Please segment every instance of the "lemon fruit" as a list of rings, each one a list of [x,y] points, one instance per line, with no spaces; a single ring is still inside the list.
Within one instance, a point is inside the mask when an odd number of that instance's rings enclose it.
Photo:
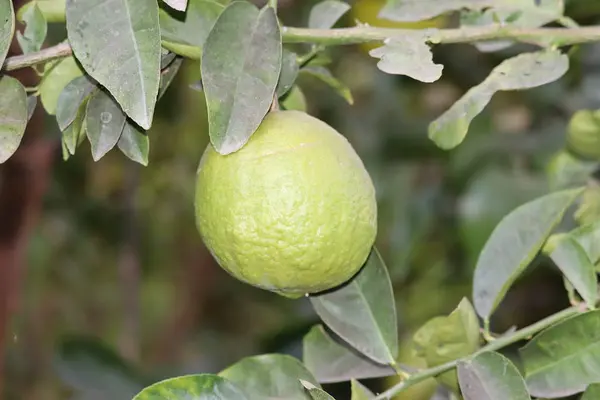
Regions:
[[[376,202],[373,184],[362,162],[346,138],[325,123],[302,112],[290,110],[270,112],[245,146],[230,155],[221,155],[209,144],[201,159],[197,174],[195,208],[197,226],[205,244],[220,266],[235,277],[249,284],[293,298],[330,289],[344,283],[357,273],[368,256],[376,235]]]

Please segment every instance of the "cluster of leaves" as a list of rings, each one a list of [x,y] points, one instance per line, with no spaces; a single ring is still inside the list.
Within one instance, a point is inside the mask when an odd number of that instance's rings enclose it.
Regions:
[[[392,285],[382,259],[375,248],[360,273],[351,281],[334,291],[309,297],[324,325],[315,326],[305,337],[303,361],[284,355],[272,354],[246,358],[219,373],[184,376],[158,382],[142,390],[134,399],[171,398],[266,399],[332,399],[321,387],[322,383],[351,381],[353,400],[384,399],[434,375],[442,385],[468,399],[528,399],[532,396],[554,398],[585,391],[588,399],[599,395],[600,369],[597,334],[600,323],[600,313],[594,309],[598,300],[597,267],[600,261],[597,239],[600,229],[594,206],[599,204],[597,191],[578,188],[561,190],[520,206],[502,220],[483,248],[475,268],[472,303],[465,298],[450,315],[433,318],[414,334],[415,350],[426,360],[427,369],[415,370],[397,364],[398,334]],[[16,37],[25,55],[39,53],[46,36],[48,22],[65,20],[71,55],[47,62],[38,72],[43,78],[30,97],[20,83],[7,75],[0,78],[0,161],[4,161],[16,151],[38,96],[47,112],[55,116],[62,133],[63,154],[67,159],[87,136],[95,161],[117,146],[131,160],[147,165],[149,143],[146,131],[151,127],[155,106],[177,72],[184,57],[201,59],[201,88],[207,100],[210,142],[221,155],[237,151],[247,142],[271,108],[279,101],[284,108],[305,108],[304,101],[296,81],[300,73],[319,78],[352,103],[351,93],[325,68],[324,47],[314,43],[303,56],[283,48],[286,28],[281,28],[273,7],[258,8],[246,1],[236,1],[226,6],[210,0],[185,1],[123,0],[102,3],[95,0],[68,0],[62,9],[47,11],[48,2],[33,1],[18,13],[27,28]],[[430,125],[429,136],[440,148],[451,149],[463,141],[471,123],[497,92],[533,88],[560,78],[569,69],[569,58],[558,49],[560,41],[549,37],[531,40],[544,49],[521,54],[500,63],[482,83],[468,91],[457,103]],[[379,15],[395,21],[417,21],[451,11],[460,11],[462,28],[496,25],[533,28],[557,21],[573,27],[573,22],[564,17],[562,0],[529,1],[499,0],[389,0]],[[490,332],[490,318],[514,283],[540,252],[549,256],[564,275],[566,288],[575,307],[530,327],[497,336]],[[371,51],[382,71],[432,83],[442,77],[443,67],[434,63],[430,46],[446,39],[442,30],[428,30],[387,37],[382,46]],[[350,7],[336,0],[326,0],[313,8],[308,28],[330,29]],[[4,60],[15,29],[15,17],[10,0],[0,0],[0,13],[6,22],[0,29],[0,54]],[[404,380],[390,391],[376,396],[357,380],[398,374]],[[579,201],[579,225],[554,233],[570,207]],[[497,350],[536,334],[511,360]],[[503,40],[475,44],[482,51],[497,51],[513,44]],[[573,129],[575,139],[600,132],[585,119],[585,129]]]

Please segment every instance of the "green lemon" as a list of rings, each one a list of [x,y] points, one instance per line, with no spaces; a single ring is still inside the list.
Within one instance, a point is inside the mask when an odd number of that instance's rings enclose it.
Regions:
[[[368,255],[375,239],[377,217],[375,191],[371,180],[362,162],[348,141],[335,130],[323,122],[300,111],[276,111],[268,114],[258,129],[243,148],[229,155],[221,155],[209,144],[198,167],[195,206],[197,226],[206,246],[222,268],[241,281],[292,298],[333,288],[345,282],[358,272]]]
[[[574,114],[568,125],[567,134],[567,147],[569,151],[580,159],[589,160],[600,160],[600,110],[580,110]]]

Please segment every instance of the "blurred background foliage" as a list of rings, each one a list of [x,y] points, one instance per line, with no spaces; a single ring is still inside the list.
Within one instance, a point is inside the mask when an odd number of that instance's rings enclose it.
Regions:
[[[4,398],[30,400],[79,399],[128,399],[144,385],[166,377],[190,373],[216,372],[244,356],[268,352],[285,352],[301,358],[301,338],[318,319],[306,299],[294,301],[241,284],[219,269],[202,244],[194,224],[193,203],[195,169],[208,141],[206,111],[202,93],[189,88],[199,77],[199,64],[187,61],[160,104],[150,134],[150,165],[142,169],[115,152],[95,164],[86,150],[63,162],[58,151],[40,220],[30,241],[18,313],[14,316],[7,345]],[[600,108],[600,44],[571,49],[572,68],[566,77],[555,83],[527,92],[498,93],[484,113],[475,120],[466,142],[452,152],[440,151],[426,136],[427,125],[472,85],[480,82],[499,61],[527,48],[518,45],[497,53],[481,53],[473,45],[449,45],[434,48],[435,60],[445,65],[443,80],[429,85],[379,72],[365,45],[329,49],[332,72],[352,90],[353,106],[320,82],[305,76],[298,82],[305,96],[309,113],[323,119],[348,137],[364,161],[376,185],[379,204],[379,234],[376,241],[393,278],[402,337],[401,362],[420,366],[410,347],[411,334],[431,317],[451,312],[463,296],[470,296],[472,272],[480,250],[499,219],[521,203],[587,175],[564,149],[566,127],[574,110]],[[535,321],[568,305],[561,278],[550,262],[542,259],[511,291],[494,318],[493,327],[498,332]],[[375,18],[382,1],[360,0],[339,26],[350,26],[358,22],[387,26],[399,26]],[[600,23],[600,3],[596,0],[568,0],[566,13],[582,24]],[[292,26],[304,26],[314,1],[281,0],[281,21]],[[428,381],[398,399],[428,400],[434,393],[435,383]],[[57,124],[48,117],[44,134],[59,140]],[[339,384],[330,391],[340,399],[349,398],[347,385]],[[440,18],[414,27],[452,25],[451,18]],[[375,391],[392,384],[388,380],[367,381]],[[55,41],[64,38],[61,26],[51,26]],[[301,53],[308,48],[290,47]]]

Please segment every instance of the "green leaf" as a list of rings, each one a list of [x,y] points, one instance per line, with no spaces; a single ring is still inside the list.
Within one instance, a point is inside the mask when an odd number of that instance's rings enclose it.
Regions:
[[[351,379],[351,400],[371,400],[376,396],[372,392],[355,379]]]
[[[90,142],[92,154],[92,158],[97,161],[101,158],[116,145],[123,131],[126,121],[126,116],[113,98],[108,94],[101,90],[97,90],[90,98],[87,105],[85,124],[88,138]]]
[[[548,179],[550,182],[550,187],[556,190],[565,189],[570,187],[583,186],[588,182],[590,176],[597,169],[597,163],[578,159],[568,152],[562,151],[556,154],[548,165],[547,170]]]
[[[379,13],[379,17],[385,19],[402,22],[408,22],[419,21],[432,18],[445,12],[457,10],[464,8],[478,10],[498,4],[498,0],[388,0],[386,4]]]
[[[72,124],[78,114],[78,112],[82,105],[85,101],[97,87],[94,81],[90,79],[86,74],[70,81],[59,94],[55,110],[57,122],[61,131],[64,131],[68,126]]]
[[[181,399],[192,400],[246,400],[247,398],[239,389],[225,379],[215,375],[205,374],[189,375],[168,379],[154,384],[146,388],[134,397],[133,400],[177,400]]]
[[[335,400],[333,397],[323,390],[315,386],[311,383],[303,380],[300,380],[301,383],[308,392],[313,400]]]
[[[17,32],[17,40],[23,53],[26,54],[39,51],[42,46],[47,34],[47,21],[37,5],[37,2],[34,2],[23,15],[23,21],[26,25],[24,32],[25,33]]]
[[[15,29],[15,18],[12,0],[0,0],[0,21],[3,21],[0,27],[0,65],[3,64],[11,44],[13,37]]]
[[[74,79],[81,76],[85,73],[80,67],[74,57],[70,56],[55,63],[49,64],[46,66],[42,80],[39,89],[41,100],[44,107],[48,114],[54,115],[56,112],[58,100],[63,89]]]
[[[530,400],[525,383],[518,370],[515,366],[509,359],[498,353],[494,352],[484,352],[468,360],[459,362],[457,368],[461,391],[465,400],[495,400],[499,399],[522,400]]]
[[[488,319],[501,301],[512,284],[535,257],[552,231],[561,220],[567,209],[582,192],[581,188],[552,193],[520,206],[503,218],[494,230],[485,245],[478,259],[474,274],[473,293],[474,304],[478,314],[484,319]]]
[[[582,400],[595,400],[600,399],[600,384],[590,384],[584,393],[581,399]]]
[[[132,160],[142,165],[146,166],[148,165],[149,145],[149,139],[147,133],[130,121],[127,121],[117,144],[122,153]]]
[[[25,131],[28,116],[27,95],[25,89],[19,81],[9,76],[5,75],[0,78],[0,163],[4,163],[12,156],[19,146]]]
[[[600,261],[600,221],[597,220],[592,223],[581,226],[569,233],[570,236],[577,241],[579,245],[583,248],[587,256],[592,263],[595,264]]]
[[[218,17],[224,9],[223,5],[211,0],[191,0],[184,15],[170,10],[160,9],[159,14],[162,45],[166,48],[192,58],[199,59],[205,42]]]
[[[296,54],[283,48],[282,59],[282,65],[280,74],[279,79],[276,90],[277,97],[280,98],[283,96],[291,89],[295,82],[299,72],[299,67]]]
[[[304,94],[298,85],[294,85],[290,91],[282,98],[280,103],[281,107],[285,110],[295,110],[305,112],[307,111],[307,107],[306,98]]]
[[[64,340],[60,345],[54,363],[54,367],[61,380],[68,386],[73,389],[83,398],[91,399],[96,398],[100,393],[102,398],[119,399],[130,399],[144,387],[146,383],[134,369],[111,349],[95,339],[74,337]]]
[[[427,42],[428,36],[420,32],[413,34],[406,34],[401,37],[388,38],[384,42],[384,46],[372,50],[368,53],[373,57],[380,59],[377,65],[380,70],[388,74],[405,75],[417,80],[429,83],[437,81],[442,75],[443,65],[433,63],[433,56],[430,48]]]
[[[592,184],[587,186],[582,196],[582,199],[574,215],[575,220],[580,224],[583,225],[593,224],[600,219],[600,186],[596,184]]]
[[[29,95],[27,98],[27,119],[28,123],[30,121],[37,106],[37,96],[33,95]]]
[[[156,0],[68,0],[66,12],[68,37],[74,53],[87,73],[109,91],[127,115],[146,130],[151,126],[159,86],[161,53],[158,5]]]
[[[332,75],[330,71],[324,67],[320,66],[308,66],[301,69],[299,73],[316,78],[320,80],[332,88],[350,104],[352,105],[354,102],[353,97],[348,87]]]
[[[391,282],[387,269],[378,251],[373,248],[362,270],[349,282],[336,290],[323,294],[310,297],[314,309],[326,325],[357,350],[380,364],[394,364],[398,351],[398,340],[396,311]]]
[[[477,317],[473,308],[468,299],[464,298],[448,317],[435,317],[422,326],[415,334],[413,338],[415,348],[418,356],[424,358],[428,367],[434,367],[455,359],[467,356],[475,352],[480,346],[480,331]],[[437,378],[451,389],[458,389],[458,384],[456,371],[448,371]]]
[[[218,374],[232,382],[245,393],[249,400],[276,400],[280,399],[293,400],[309,400],[300,379],[311,383],[317,387],[320,387],[316,380],[300,361],[293,357],[279,354],[266,354],[242,359]]]
[[[525,372],[527,386],[531,395],[537,397],[565,397],[585,390],[588,384],[600,383],[600,311],[596,310],[577,315],[551,327],[536,336],[525,346],[520,350]]]
[[[309,17],[308,27],[315,29],[329,29],[334,26],[337,21],[351,8],[347,3],[337,0],[324,0],[314,6],[311,10]]]
[[[209,129],[210,139],[216,151],[225,155],[239,150],[249,139],[261,123],[272,102],[280,73],[282,54],[281,36],[275,11],[270,7],[263,8],[260,12],[254,5],[244,2],[233,2],[221,14],[207,38],[202,57],[201,71],[209,118]]]
[[[179,71],[183,62],[183,58],[177,57],[174,61],[161,71],[161,78],[159,90],[158,95],[158,99],[160,100],[172,82]]]
[[[84,124],[86,112],[87,104],[87,98],[78,108],[75,117],[71,123],[66,128],[62,130],[62,142],[67,150],[69,154],[74,155],[77,147],[83,140],[85,137],[85,133]]]
[[[585,250],[574,237],[567,235],[558,239],[549,255],[560,270],[577,291],[585,302],[589,308],[594,308],[598,299],[597,288],[597,277],[594,265],[588,256]]]
[[[165,3],[175,10],[182,11],[186,11],[186,9],[188,5],[188,0],[163,0]]]
[[[303,360],[307,368],[312,372],[319,382],[325,383],[340,382],[347,381],[353,378],[361,379],[381,377],[395,375],[394,371],[390,366],[378,364],[369,359],[343,342],[338,338],[334,339],[327,333],[322,325],[315,325],[303,339]]]
[[[441,149],[450,149],[455,147],[463,141],[467,133],[471,122],[485,107],[496,92],[527,89],[537,87],[554,81],[562,77],[569,67],[569,58],[557,50],[544,50],[538,52],[522,54],[504,61],[492,71],[490,75],[480,84],[472,88],[447,111],[429,126],[429,136]]]

